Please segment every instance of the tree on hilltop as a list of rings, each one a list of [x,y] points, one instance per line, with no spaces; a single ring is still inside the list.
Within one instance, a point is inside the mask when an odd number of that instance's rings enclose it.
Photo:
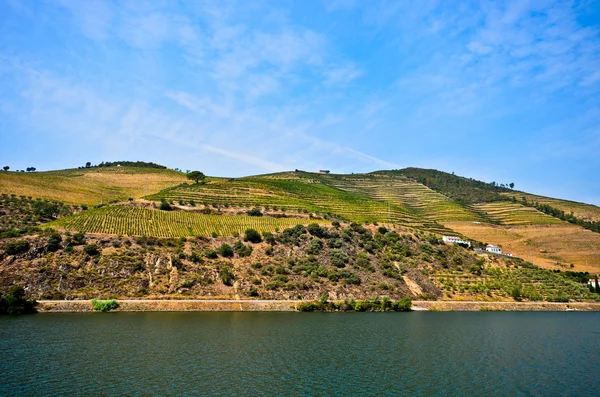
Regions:
[[[511,182],[509,185],[510,188],[513,189],[515,185],[515,184]]]
[[[200,181],[204,182],[205,176],[202,172],[198,171],[193,171],[189,173],[188,172],[187,177],[188,179],[193,180],[198,184]]]
[[[7,171],[11,168],[8,166],[4,166],[3,169],[5,171]]]
[[[91,166],[91,162],[86,162],[85,166],[86,168],[90,168]]]

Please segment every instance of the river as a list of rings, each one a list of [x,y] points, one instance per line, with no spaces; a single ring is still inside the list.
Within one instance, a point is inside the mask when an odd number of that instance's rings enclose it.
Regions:
[[[158,395],[263,396],[403,396],[464,396],[468,395],[537,396],[593,396],[600,387],[600,313],[510,312],[319,313],[122,313],[48,314],[0,318],[0,396],[27,395]]]

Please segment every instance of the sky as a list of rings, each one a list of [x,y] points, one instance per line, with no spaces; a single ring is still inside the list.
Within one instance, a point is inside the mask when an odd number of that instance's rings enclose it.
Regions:
[[[415,1],[337,0],[205,1],[0,0],[0,162],[14,170],[32,166],[40,170],[69,168],[105,161],[149,161],[184,170],[199,170],[213,176],[241,176],[297,169],[353,173],[409,167],[433,168],[489,182],[515,183],[515,189],[600,205],[600,1]]]

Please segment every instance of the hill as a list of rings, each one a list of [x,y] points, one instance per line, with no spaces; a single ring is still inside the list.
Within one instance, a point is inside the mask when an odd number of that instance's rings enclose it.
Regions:
[[[177,237],[209,237],[215,235],[225,238],[240,234],[249,226],[265,232],[274,232],[296,225],[333,222],[379,225],[418,232],[432,233],[439,238],[443,235],[456,235],[471,239],[478,247],[489,243],[501,246],[505,251],[549,269],[596,272],[600,270],[600,234],[594,231],[600,216],[600,208],[592,205],[544,197],[514,190],[507,184],[487,183],[439,171],[414,168],[376,171],[368,174],[330,174],[296,171],[235,178],[207,177],[204,183],[197,184],[189,181],[184,173],[166,169],[155,164],[121,162],[103,164],[89,168],[33,173],[0,172],[0,193],[4,193],[3,206],[2,236],[12,237],[34,233],[41,229],[55,228],[68,232],[78,231],[116,236]],[[38,199],[55,201],[63,209],[50,217],[39,218],[32,207]],[[258,209],[265,217],[259,219],[246,216],[252,208]],[[158,209],[161,202],[168,203],[175,211],[165,212]],[[104,206],[113,201],[118,205]],[[92,205],[100,207],[87,209]]]
[[[139,198],[147,194],[187,181],[185,174],[180,172],[160,168],[120,166],[112,166],[110,167],[95,167],[44,172],[0,172],[0,193],[59,201],[69,204],[86,205],[93,205],[115,201],[124,201],[130,198]]]

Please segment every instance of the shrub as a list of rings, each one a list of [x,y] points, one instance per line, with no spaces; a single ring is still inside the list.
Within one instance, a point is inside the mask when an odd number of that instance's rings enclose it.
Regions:
[[[258,290],[253,286],[251,286],[249,290],[248,295],[252,297],[256,297],[259,296]]]
[[[94,244],[84,245],[83,249],[85,253],[91,256],[94,256],[98,254],[99,253],[98,246]]]
[[[227,258],[233,257],[234,256],[234,252],[231,246],[225,243],[223,243],[219,248],[219,254],[224,257]]]
[[[337,249],[332,249],[330,252],[331,264],[339,268],[341,268],[345,267],[349,260],[349,258],[347,254],[343,250]]]
[[[311,240],[311,241],[308,248],[306,249],[306,253],[310,255],[318,255],[322,248],[323,244],[321,239],[316,237]]]
[[[254,208],[250,210],[246,213],[250,216],[254,216],[258,217],[263,216],[263,214],[259,208]]]
[[[235,278],[235,276],[231,267],[227,265],[221,265],[219,268],[219,273],[222,283],[227,286],[232,286]]]
[[[167,202],[168,201],[162,200],[160,206],[160,210],[167,211],[171,211],[172,209],[171,205]]]
[[[238,241],[234,244],[233,251],[241,257],[245,257],[250,256],[253,251],[252,247],[244,245],[241,241]]]
[[[205,257],[211,259],[216,259],[218,256],[218,254],[216,250],[206,250],[204,253]]]
[[[15,255],[27,252],[30,248],[30,243],[25,240],[17,240],[19,241],[15,241],[8,243],[5,250],[7,255]]]
[[[321,237],[321,238],[326,236],[327,230],[326,228],[323,228],[316,223],[312,223],[307,226],[307,228],[308,232],[312,235],[316,237]]]
[[[259,243],[263,240],[259,232],[254,229],[248,228],[250,229],[246,229],[244,236],[244,240],[253,243]]]
[[[97,311],[105,312],[116,309],[119,305],[115,299],[107,300],[100,300],[92,299],[91,304],[92,302],[93,309]]]
[[[61,248],[62,236],[58,233],[52,233],[49,238],[48,241],[46,248],[49,252],[54,252]]]
[[[72,243],[75,245],[81,245],[86,243],[86,238],[84,233],[80,232],[76,233],[72,236]]]

